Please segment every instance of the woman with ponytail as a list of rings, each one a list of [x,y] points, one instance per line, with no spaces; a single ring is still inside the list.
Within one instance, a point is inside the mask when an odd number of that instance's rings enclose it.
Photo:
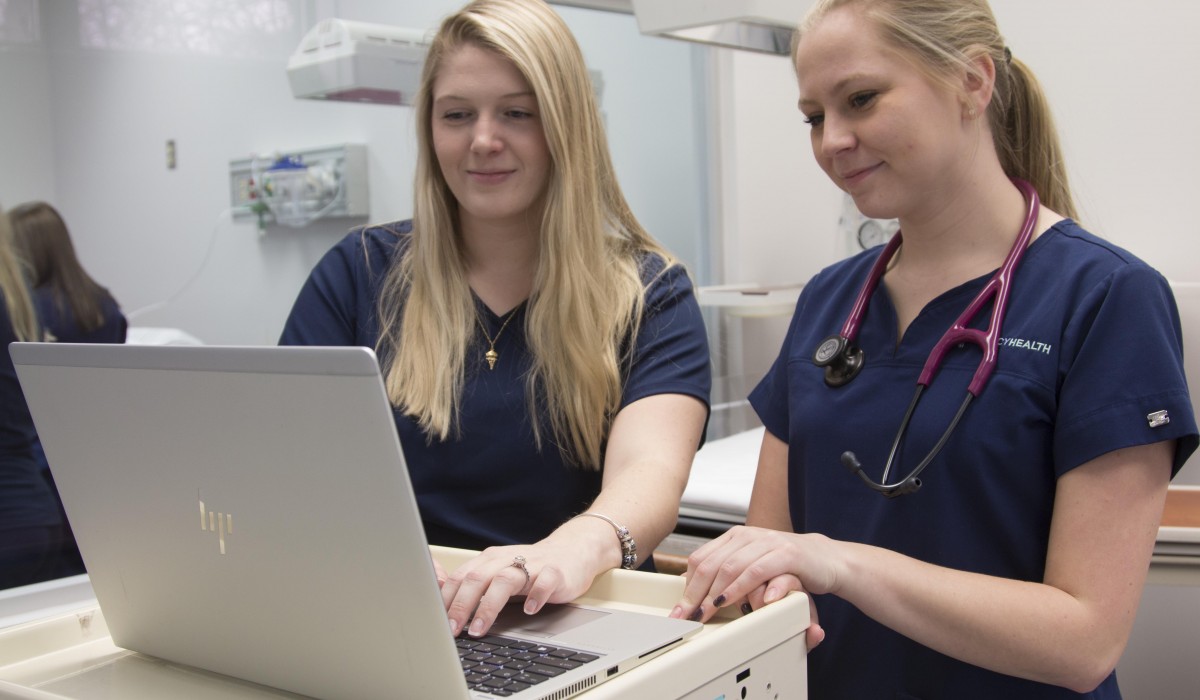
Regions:
[[[673,615],[707,619],[725,605],[751,611],[797,589],[812,595],[814,618],[808,633],[809,696],[822,699],[879,698],[1120,698],[1114,669],[1130,635],[1171,478],[1197,446],[1197,429],[1184,377],[1178,313],[1166,280],[1137,257],[1087,232],[1078,221],[1047,100],[1017,47],[1008,47],[985,0],[819,0],[801,24],[791,52],[816,162],[868,217],[900,219],[900,239],[830,266],[805,285],[781,354],[749,399],[766,426],[747,523],[698,549],[689,560],[687,589]],[[978,298],[986,302],[967,327],[985,330],[994,313],[1000,323],[994,370],[979,390],[972,380],[983,355],[973,342],[952,343],[928,384],[922,371],[941,338]],[[1007,283],[1007,307],[986,294],[1010,256],[1021,256]],[[852,318],[860,320],[852,354],[839,361],[839,329]]]

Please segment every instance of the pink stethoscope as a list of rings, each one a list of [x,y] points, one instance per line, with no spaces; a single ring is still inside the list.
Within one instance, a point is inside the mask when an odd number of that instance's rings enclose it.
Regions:
[[[915,492],[921,487],[920,473],[930,464],[944,446],[973,398],[977,397],[996,368],[1001,323],[1004,317],[1014,272],[1030,241],[1040,210],[1040,200],[1034,187],[1024,180],[1012,179],[1024,196],[1027,204],[1026,218],[1017,239],[1000,268],[933,348],[918,378],[916,391],[893,442],[881,481],[877,482],[867,476],[853,451],[845,451],[841,457],[842,464],[860,477],[867,486],[890,498]],[[983,351],[983,357],[967,389],[967,395],[947,429],[929,453],[908,475],[898,482],[887,483],[900,444],[923,391],[930,383],[950,348],[966,342],[974,343]],[[813,363],[824,368],[826,384],[832,387],[843,386],[855,377],[863,368],[864,354],[854,343],[869,301],[901,243],[902,237],[899,230],[887,244],[874,264],[839,334],[825,338],[813,354]],[[966,327],[994,297],[993,313],[986,332]]]

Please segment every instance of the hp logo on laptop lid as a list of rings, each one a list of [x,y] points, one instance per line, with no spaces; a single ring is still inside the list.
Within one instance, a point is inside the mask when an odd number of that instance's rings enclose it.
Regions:
[[[220,554],[226,554],[226,536],[233,534],[232,514],[221,513],[206,509],[204,501],[198,498],[200,513],[201,530],[217,533]]]

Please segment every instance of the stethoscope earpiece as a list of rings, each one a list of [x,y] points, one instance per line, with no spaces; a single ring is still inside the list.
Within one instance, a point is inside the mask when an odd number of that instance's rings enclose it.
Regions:
[[[845,336],[835,335],[827,338],[819,345],[813,356],[813,361],[816,366],[824,368],[824,378],[827,385],[831,387],[840,387],[851,381],[861,370],[864,364],[864,354],[862,350],[852,344]]]

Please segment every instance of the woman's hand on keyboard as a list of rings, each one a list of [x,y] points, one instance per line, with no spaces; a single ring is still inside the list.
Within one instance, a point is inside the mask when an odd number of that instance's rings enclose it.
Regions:
[[[486,634],[503,608],[513,597],[525,596],[524,611],[532,615],[548,603],[568,603],[586,592],[597,575],[620,564],[620,549],[616,546],[611,526],[597,519],[576,519],[566,523],[545,539],[535,544],[490,547],[444,578],[441,588],[452,632],[456,636],[469,624],[467,634],[478,637]],[[443,570],[438,570],[439,581],[443,581]]]

